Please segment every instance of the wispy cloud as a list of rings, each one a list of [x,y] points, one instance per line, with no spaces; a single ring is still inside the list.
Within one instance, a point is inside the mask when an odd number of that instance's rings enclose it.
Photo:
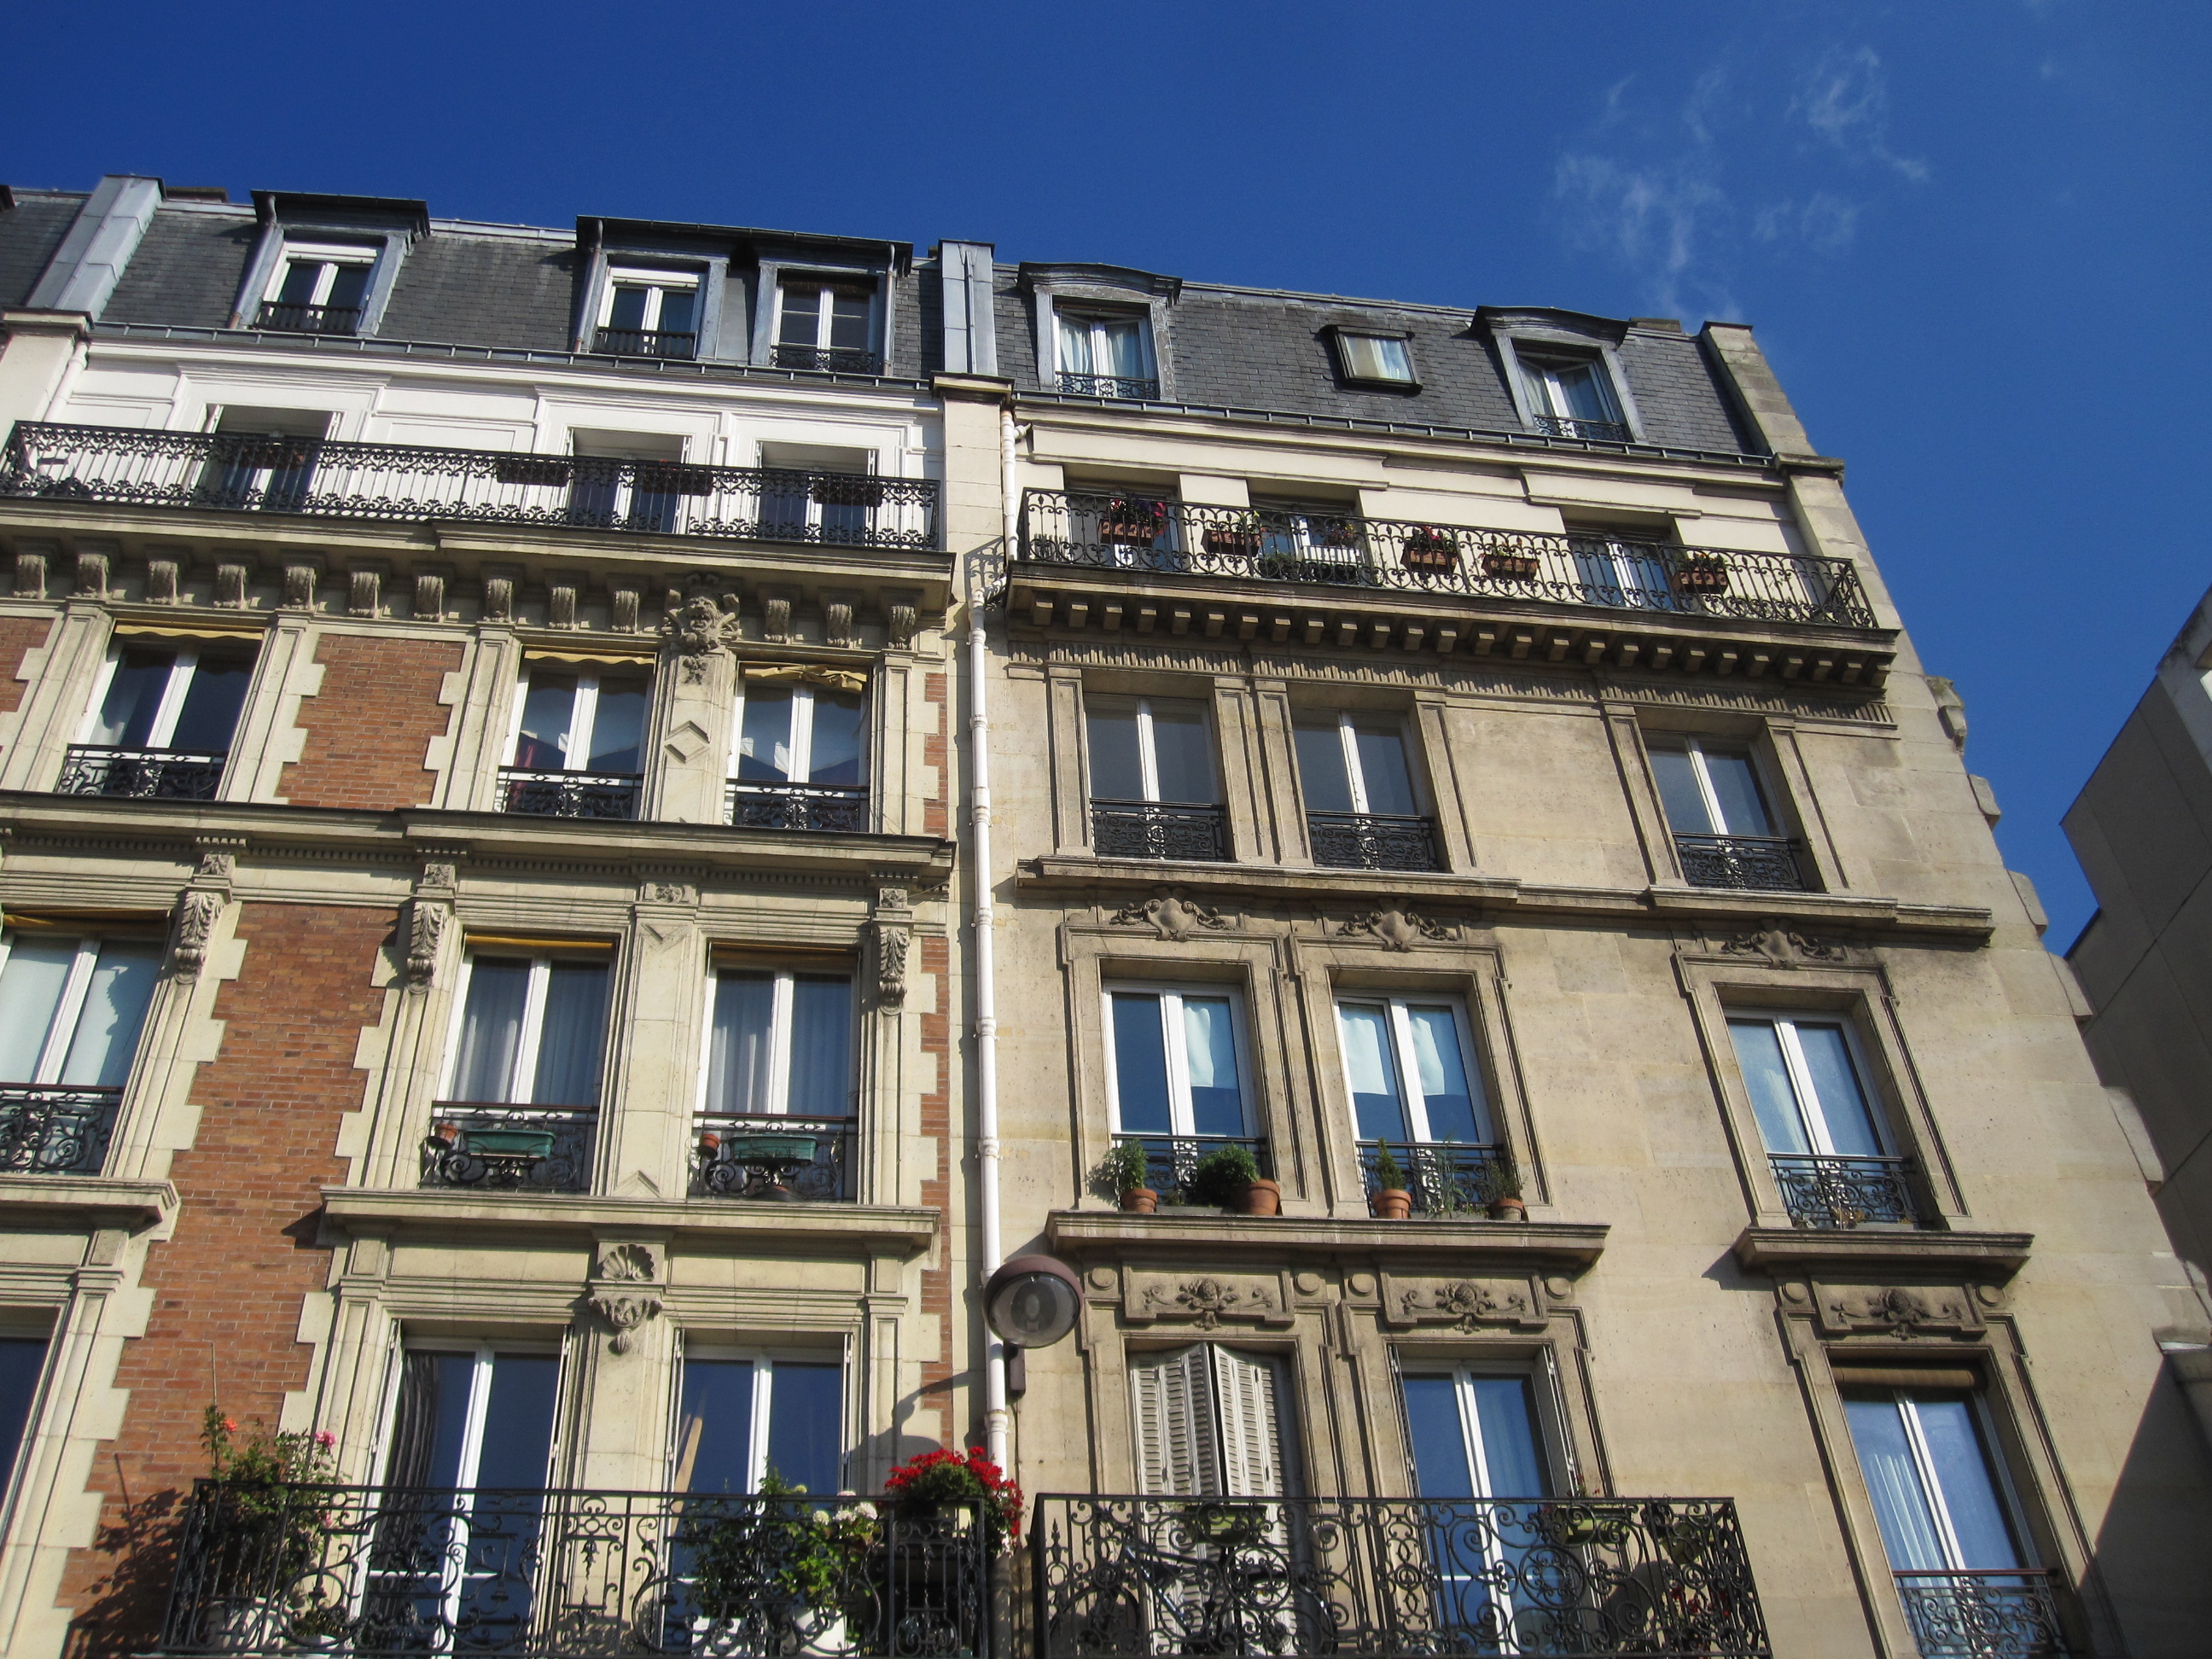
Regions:
[[[1731,210],[1727,196],[1692,158],[1636,167],[1601,155],[1571,154],[1560,157],[1555,170],[1555,194],[1567,210],[1569,234],[1573,244],[1583,251],[1602,252],[1644,273],[1653,285],[1654,303],[1668,311],[1680,311],[1686,298],[1729,307],[1722,297],[1691,289],[1704,264],[1703,255]]]
[[[1863,46],[1850,50],[1832,49],[1806,77],[1790,106],[1790,113],[1802,119],[1814,132],[1844,156],[1890,167],[1913,182],[1925,181],[1929,174],[1925,162],[1898,155],[1888,148],[1888,85],[1878,56],[1871,47]]]

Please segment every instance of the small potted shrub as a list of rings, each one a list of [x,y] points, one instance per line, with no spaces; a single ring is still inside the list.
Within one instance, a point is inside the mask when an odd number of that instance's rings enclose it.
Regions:
[[[1223,521],[1209,522],[1201,532],[1202,544],[1208,554],[1249,558],[1258,554],[1266,532],[1258,514],[1247,511]]]
[[[1675,586],[1681,592],[1710,595],[1725,594],[1729,586],[1730,574],[1727,561],[1712,553],[1686,552],[1680,556],[1674,574]]]
[[[226,1636],[255,1646],[274,1638],[292,1648],[316,1649],[328,1646],[344,1633],[349,1612],[343,1574],[325,1577],[324,1555],[337,1498],[332,1489],[334,1437],[326,1431],[270,1432],[258,1424],[249,1431],[211,1403],[204,1410],[201,1438],[210,1455],[211,1498],[231,1534],[210,1588],[224,1608],[219,1616]]]
[[[1011,1548],[1018,1541],[1023,1504],[1022,1489],[978,1448],[963,1454],[940,1449],[920,1454],[893,1469],[885,1479],[884,1496],[895,1517],[907,1524],[927,1523],[948,1517],[948,1506],[972,1504],[980,1509],[991,1553]],[[954,1508],[949,1513],[956,1527],[966,1523],[966,1510]]]
[[[1185,1196],[1189,1204],[1217,1206],[1224,1209],[1243,1209],[1248,1191],[1261,1179],[1256,1161],[1249,1147],[1233,1144],[1218,1147],[1198,1159],[1183,1187]]]
[[[1110,545],[1149,546],[1165,531],[1167,520],[1166,507],[1159,501],[1133,497],[1116,497],[1110,500],[1100,514],[1098,534],[1101,541]]]
[[[1308,520],[1309,533],[1312,540],[1320,545],[1334,547],[1353,547],[1358,544],[1360,527],[1358,520],[1346,518],[1317,518]]]
[[[1458,567],[1459,557],[1456,540],[1449,532],[1431,526],[1418,526],[1408,532],[1405,537],[1402,557],[1403,568],[1411,574],[1436,575],[1452,574]]]
[[[1407,1177],[1386,1142],[1379,1145],[1373,1173],[1377,1188],[1370,1199],[1370,1212],[1379,1219],[1406,1220],[1411,1214],[1412,1195],[1406,1184]]]
[[[1529,544],[1515,538],[1504,538],[1491,543],[1482,556],[1482,570],[1491,579],[1519,582],[1535,580],[1541,566],[1538,554]]]
[[[1522,1195],[1521,1182],[1516,1165],[1509,1152],[1503,1152],[1484,1186],[1488,1216],[1493,1220],[1519,1222],[1526,1220],[1526,1206]]]
[[[1103,1172],[1108,1189],[1116,1194],[1121,1208],[1127,1212],[1146,1214],[1156,1212],[1159,1194],[1146,1184],[1149,1162],[1145,1147],[1136,1140],[1117,1141],[1103,1162]]]

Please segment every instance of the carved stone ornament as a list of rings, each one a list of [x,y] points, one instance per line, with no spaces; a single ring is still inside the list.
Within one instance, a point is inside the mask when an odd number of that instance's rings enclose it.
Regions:
[[[616,586],[611,589],[610,604],[611,627],[614,631],[635,633],[638,629],[641,599],[641,591],[635,586]]]
[[[1794,931],[1780,918],[1765,918],[1758,927],[1724,939],[1718,947],[1722,956],[1758,956],[1774,966],[1793,967],[1806,963],[1844,963],[1850,958],[1847,948],[1837,942],[1815,939]]]
[[[609,1345],[611,1352],[618,1355],[629,1352],[634,1345],[634,1333],[639,1327],[661,1311],[664,1304],[660,1297],[643,1294],[598,1292],[588,1297],[588,1305],[612,1328],[614,1334]]]
[[[841,595],[834,599],[825,598],[823,605],[824,641],[832,647],[848,647],[855,644],[854,623],[855,606],[850,595]]]
[[[1133,1322],[1170,1321],[1191,1322],[1202,1330],[1217,1329],[1227,1320],[1285,1324],[1291,1317],[1283,1306],[1279,1285],[1259,1276],[1192,1276],[1132,1272],[1127,1289],[1126,1316]]]
[[[145,599],[149,604],[173,605],[179,602],[181,562],[174,556],[149,556],[146,562]]]
[[[419,896],[410,903],[408,945],[403,972],[409,985],[425,988],[432,983],[449,911],[443,903],[428,902]]]
[[[249,567],[240,562],[220,562],[216,565],[213,591],[213,601],[218,607],[245,609],[248,600],[248,586],[251,573]]]
[[[1347,919],[1336,931],[1339,937],[1371,937],[1386,950],[1407,953],[1420,943],[1450,943],[1455,934],[1450,926],[1405,908],[1393,907]]]
[[[80,546],[76,552],[76,591],[78,595],[98,598],[105,597],[108,593],[110,570],[110,554],[103,549]]]
[[[418,889],[456,890],[458,885],[458,865],[451,860],[434,860],[422,864],[417,884]]]
[[[626,1283],[651,1283],[659,1278],[659,1265],[650,1246],[642,1243],[623,1242],[606,1245],[601,1250],[595,1267],[596,1279]]]
[[[1162,939],[1184,943],[1200,931],[1224,931],[1231,925],[1213,908],[1188,902],[1179,889],[1162,887],[1152,896],[1133,901],[1108,917],[1109,925],[1152,927]]]
[[[1963,1286],[1844,1285],[1818,1284],[1814,1288],[1814,1304],[1821,1326],[1832,1334],[1876,1334],[1907,1338],[1928,1335],[1969,1336],[1985,1328],[1973,1295]]]
[[[771,642],[781,643],[788,642],[792,634],[793,600],[787,596],[765,597],[763,601],[763,638]]]
[[[914,605],[891,603],[886,609],[887,641],[891,648],[902,651],[911,650],[919,623],[918,608]]]
[[[548,625],[553,629],[573,629],[577,626],[578,588],[574,583],[554,583],[548,589]]]
[[[705,680],[711,656],[726,649],[737,631],[737,617],[713,596],[702,591],[696,591],[663,618],[662,633],[672,641],[678,654],[680,677],[689,684]]]
[[[313,562],[288,560],[283,567],[281,598],[282,608],[291,610],[312,610],[315,605],[320,574],[319,568]]]
[[[909,931],[904,927],[878,922],[876,930],[876,946],[878,999],[886,1006],[899,1006],[904,1002],[908,991],[907,973],[911,939]]]
[[[487,574],[483,580],[483,616],[488,621],[507,622],[513,619],[516,583],[512,576],[502,574]]]
[[[362,564],[355,566],[349,572],[348,614],[356,617],[375,617],[380,613],[382,601],[381,588],[382,571],[374,565]]]
[[[235,854],[233,851],[219,848],[204,848],[196,868],[195,879],[228,883],[233,878],[235,866]]]
[[[14,595],[18,598],[45,599],[48,580],[48,561],[44,552],[19,549],[15,556]]]
[[[178,905],[171,957],[173,968],[182,977],[196,976],[204,965],[209,941],[226,900],[221,893],[205,890],[194,890],[185,893]]]
[[[1383,1299],[1387,1322],[1400,1328],[1443,1323],[1468,1334],[1486,1326],[1540,1327],[1545,1321],[1528,1279],[1406,1279],[1386,1274]]]
[[[447,578],[443,573],[431,571],[419,571],[415,574],[412,611],[414,619],[435,621],[443,618],[446,606]]]

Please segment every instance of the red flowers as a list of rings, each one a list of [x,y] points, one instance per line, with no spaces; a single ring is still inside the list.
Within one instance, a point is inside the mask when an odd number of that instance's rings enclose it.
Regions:
[[[943,1449],[920,1454],[893,1469],[885,1479],[884,1492],[899,1508],[925,1510],[949,1502],[979,1502],[992,1533],[1011,1543],[1018,1540],[1024,1501],[1020,1487],[978,1448],[972,1448],[963,1455]]]

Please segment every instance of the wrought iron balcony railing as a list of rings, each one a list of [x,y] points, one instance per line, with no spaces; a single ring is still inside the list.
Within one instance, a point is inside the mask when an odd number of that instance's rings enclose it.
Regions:
[[[1966,1571],[1899,1571],[1894,1577],[1921,1659],[2058,1659],[2068,1652],[2054,1589],[2054,1575],[2045,1569]]]
[[[55,793],[66,795],[95,795],[161,799],[205,801],[216,799],[227,760],[227,752],[114,747],[104,745],[73,745],[67,750]]]
[[[185,1506],[159,1655],[219,1654],[257,1659],[328,1652],[356,1659],[418,1659],[426,1655],[485,1655],[513,1659],[571,1659],[574,1655],[836,1656],[862,1659],[985,1654],[988,1648],[988,1530],[971,1505],[945,1504],[943,1513],[915,1517],[860,1499],[569,1490],[377,1489],[311,1484],[230,1487],[201,1480]]]
[[[502,769],[501,772],[501,811],[529,815],[620,820],[635,819],[638,815],[642,775]]]
[[[1627,442],[1632,439],[1630,428],[1623,422],[1539,414],[1531,417],[1534,429],[1546,435],[1599,441]]]
[[[1366,1191],[1370,1197],[1383,1188],[1377,1169],[1383,1146],[1388,1146],[1418,1214],[1448,1215],[1482,1211],[1498,1197],[1512,1195],[1516,1188],[1510,1150],[1498,1145],[1459,1143],[1365,1141],[1359,1144],[1359,1157]]]
[[[1179,1498],[1050,1495],[1038,1498],[1033,1537],[1037,1659],[1148,1659],[1158,1654],[1402,1656],[1634,1656],[1636,1659],[1766,1659],[1771,1650],[1732,1501],[1689,1498],[1538,1499]]]
[[[877,353],[863,348],[807,346],[779,344],[773,348],[773,365],[781,368],[861,374],[879,374],[883,369],[882,359]]]
[[[1046,564],[1506,599],[1768,623],[1798,623],[1873,629],[1876,620],[1849,561],[1812,556],[1703,549],[1613,538],[1498,532],[1297,511],[1209,507],[1143,496],[1031,489],[1024,493],[1021,556]]]
[[[1250,1153],[1261,1177],[1273,1177],[1272,1153],[1266,1138],[1135,1133],[1121,1133],[1113,1137],[1116,1146],[1134,1143],[1145,1151],[1146,1167],[1145,1185],[1170,1203],[1212,1203],[1226,1201],[1226,1194],[1210,1194],[1193,1189],[1200,1164],[1211,1154],[1227,1147],[1240,1147]]]
[[[422,1146],[421,1187],[587,1191],[599,1115],[591,1108],[510,1106],[496,1103],[441,1102],[434,1106],[434,1125]]]
[[[0,1172],[17,1174],[98,1176],[103,1168],[122,1094],[120,1087],[110,1088],[12,1084],[0,1085]]]
[[[702,465],[615,458],[526,454],[261,436],[240,433],[191,434],[19,422],[0,465],[0,495],[195,509],[271,512],[388,520],[459,520],[902,550],[939,547],[939,483],[934,480]]]
[[[1157,400],[1161,393],[1158,378],[1086,374],[1061,372],[1057,376],[1057,389],[1064,394],[1148,401]]]
[[[865,832],[869,829],[868,793],[866,787],[805,784],[750,784],[732,781],[727,791],[728,821],[734,827],[788,830]]]
[[[1218,805],[1096,799],[1091,802],[1092,848],[1098,857],[1224,862],[1227,857],[1224,810]]]
[[[260,307],[254,324],[258,329],[276,331],[347,336],[356,334],[362,313],[362,307],[266,301]]]
[[[1315,863],[1322,866],[1411,871],[1437,871],[1443,867],[1437,851],[1433,821],[1425,817],[1310,811],[1307,816],[1310,844]]]
[[[1795,842],[1787,837],[1770,836],[1676,834],[1674,839],[1686,882],[1695,887],[1750,890],[1802,891],[1808,890]]]
[[[594,332],[593,350],[601,355],[676,360],[691,359],[696,355],[697,336],[696,331],[654,331],[603,327]]]
[[[781,1201],[846,1201],[854,1198],[853,1159],[858,1124],[852,1117],[814,1118],[772,1115],[704,1114],[700,1117],[700,1133],[693,1155],[692,1190],[696,1195]]]
[[[1915,1224],[1923,1219],[1913,1190],[1911,1162],[1900,1157],[1772,1154],[1770,1160],[1788,1214],[1798,1226],[1811,1229],[1846,1229],[1867,1223]]]

